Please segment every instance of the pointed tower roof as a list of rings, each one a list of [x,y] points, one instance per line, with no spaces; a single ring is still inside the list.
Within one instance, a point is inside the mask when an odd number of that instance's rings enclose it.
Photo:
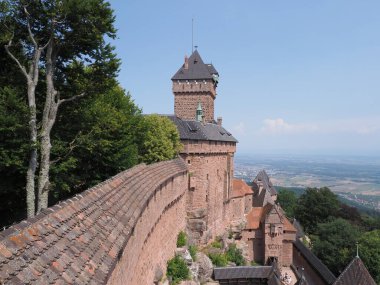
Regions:
[[[172,78],[172,80],[200,80],[213,79],[214,75],[218,75],[218,73],[212,64],[205,64],[197,50],[196,49],[188,59],[188,64],[183,64],[181,67]]]
[[[356,256],[337,279],[333,285],[376,285],[376,283],[371,276],[365,266],[360,257]]]

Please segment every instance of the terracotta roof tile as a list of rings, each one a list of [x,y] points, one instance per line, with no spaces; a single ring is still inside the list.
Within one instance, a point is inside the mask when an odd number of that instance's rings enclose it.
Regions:
[[[147,166],[140,165],[123,172],[108,180],[86,191],[51,208],[45,210],[34,218],[29,219],[2,232],[0,236],[0,279],[7,284],[94,284],[105,283],[116,263],[118,254],[125,246],[132,233],[136,222],[158,186],[164,183],[174,176],[187,171],[187,166],[181,159],[177,159]]]
[[[287,231],[293,232],[297,232],[297,230],[289,220],[284,216],[284,230]]]
[[[246,195],[253,194],[253,192],[251,188],[244,180],[240,179],[233,179],[233,189],[232,193],[231,198],[242,197]]]
[[[260,227],[260,223],[261,219],[264,209],[264,207],[253,207],[246,217],[247,221],[246,229],[257,229]]]

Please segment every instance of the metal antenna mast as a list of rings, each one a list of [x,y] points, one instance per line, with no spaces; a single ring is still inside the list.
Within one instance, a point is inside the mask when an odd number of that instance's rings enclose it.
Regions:
[[[192,54],[194,50],[193,51],[194,47],[194,18],[192,18]]]

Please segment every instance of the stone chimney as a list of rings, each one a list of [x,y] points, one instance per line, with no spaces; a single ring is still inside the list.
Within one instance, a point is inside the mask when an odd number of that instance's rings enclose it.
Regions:
[[[188,58],[186,54],[185,56],[184,65],[184,69],[186,69],[187,71],[188,67]]]
[[[217,120],[217,124],[218,126],[222,126],[222,117],[218,117]]]

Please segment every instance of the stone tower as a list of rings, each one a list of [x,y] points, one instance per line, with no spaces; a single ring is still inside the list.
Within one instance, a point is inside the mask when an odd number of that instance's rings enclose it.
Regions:
[[[174,108],[176,117],[186,120],[196,120],[197,109],[200,105],[203,111],[203,120],[206,122],[214,122],[214,102],[216,95],[216,89],[218,82],[218,73],[212,64],[205,64],[196,49],[189,58],[185,57],[185,62],[172,78],[173,86],[173,91],[175,99]]]

